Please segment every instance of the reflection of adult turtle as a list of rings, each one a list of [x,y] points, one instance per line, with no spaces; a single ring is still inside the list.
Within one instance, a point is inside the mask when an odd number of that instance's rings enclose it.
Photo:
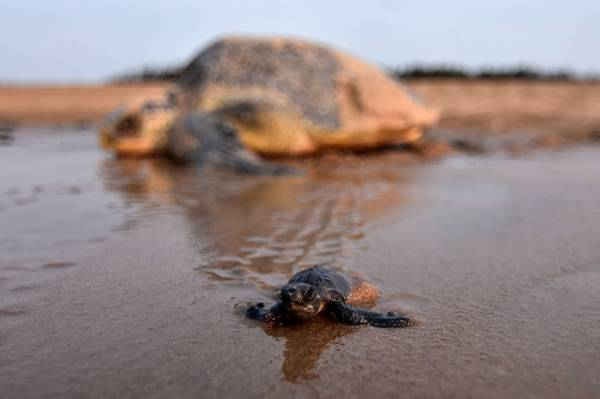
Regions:
[[[183,70],[171,94],[158,102],[149,102],[142,106],[131,106],[113,115],[101,129],[101,142],[104,147],[122,155],[139,156],[172,153],[168,136],[179,134],[188,138],[176,139],[186,150],[201,145],[204,130],[196,131],[194,123],[180,123],[185,118],[200,118],[207,113],[218,128],[212,130],[230,132],[239,139],[239,146],[263,155],[282,156],[309,154],[330,148],[361,149],[412,142],[420,138],[423,131],[437,121],[437,113],[415,102],[400,85],[377,68],[345,54],[324,46],[294,39],[226,38],[215,42],[198,54]],[[240,155],[241,151],[233,154],[221,153],[217,158]],[[206,152],[191,151],[195,156]],[[225,133],[223,140],[230,140]]]
[[[377,327],[407,327],[412,324],[411,320],[404,316],[391,312],[384,314],[355,307],[349,304],[355,302],[374,302],[378,295],[377,289],[369,284],[363,283],[353,286],[350,281],[340,274],[332,270],[320,266],[316,266],[296,273],[280,291],[280,301],[268,309],[262,302],[249,307],[246,314],[250,318],[274,324],[289,324],[310,319],[320,313],[324,313],[341,323],[353,325],[367,324]]]

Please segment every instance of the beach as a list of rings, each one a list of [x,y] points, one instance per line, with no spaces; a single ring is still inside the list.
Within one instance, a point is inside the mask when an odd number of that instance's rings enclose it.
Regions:
[[[563,134],[576,137],[584,135],[597,134],[600,130],[600,82],[500,80],[413,79],[404,82],[406,87],[425,103],[441,110],[441,120],[437,128],[465,131],[477,134],[502,134],[542,132],[549,134]],[[90,124],[97,123],[108,113],[120,105],[141,103],[145,98],[159,98],[170,86],[166,83],[149,83],[124,85],[64,85],[60,86],[20,85],[0,85],[0,122],[30,125],[60,124],[65,125]]]
[[[533,151],[516,157],[505,153],[483,156],[454,155],[430,163],[399,150],[381,153],[329,155],[293,162],[304,174],[285,177],[245,177],[218,170],[177,167],[159,159],[135,160],[116,159],[98,149],[93,128],[23,127],[15,130],[13,143],[0,146],[0,220],[0,393],[14,398],[65,397],[365,397],[595,397],[600,391],[600,252],[596,230],[600,223],[600,148],[593,145],[568,147],[558,151]],[[271,329],[244,318],[241,310],[248,301],[273,302],[273,292],[297,270],[318,263],[358,274],[378,287],[383,295],[375,309],[408,313],[418,325],[405,329],[339,326],[323,318],[300,326]],[[597,127],[592,111],[584,126],[590,132]],[[490,126],[486,132],[502,134],[507,127]],[[454,113],[476,113],[457,103]],[[8,117],[0,103],[2,117],[19,123],[18,116]],[[456,120],[445,118],[441,125],[451,126]],[[579,121],[582,114],[564,113]],[[71,123],[72,118],[52,122]]]

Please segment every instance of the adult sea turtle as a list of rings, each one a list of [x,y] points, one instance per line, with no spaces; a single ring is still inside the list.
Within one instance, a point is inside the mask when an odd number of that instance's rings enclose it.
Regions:
[[[162,98],[126,106],[107,119],[100,129],[100,141],[103,147],[125,156],[169,155],[174,158],[187,161],[206,160],[224,160],[243,155],[245,166],[255,162],[262,166],[260,159],[246,151],[267,156],[292,156],[312,154],[329,149],[350,149],[359,150],[415,142],[438,118],[438,113],[415,101],[402,86],[378,68],[342,52],[320,44],[292,38],[227,37],[216,41],[203,50],[183,68],[175,84]],[[207,134],[229,144],[207,147],[202,137]],[[221,151],[223,147],[231,148],[232,144],[236,151]]]

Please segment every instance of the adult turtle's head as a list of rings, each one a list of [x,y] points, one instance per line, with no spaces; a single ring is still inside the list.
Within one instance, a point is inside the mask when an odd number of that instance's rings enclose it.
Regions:
[[[316,287],[310,284],[302,283],[291,283],[282,287],[280,295],[282,305],[288,314],[288,316],[300,320],[304,320],[309,319],[317,315],[324,307],[326,302],[321,293]]]
[[[172,97],[168,95],[167,99],[156,101],[146,101],[141,106],[132,108],[121,107],[107,116],[99,128],[99,139],[101,147],[107,150],[115,152],[118,156],[134,156],[139,157],[157,155],[164,151],[167,140],[167,135],[177,114],[177,107]]]

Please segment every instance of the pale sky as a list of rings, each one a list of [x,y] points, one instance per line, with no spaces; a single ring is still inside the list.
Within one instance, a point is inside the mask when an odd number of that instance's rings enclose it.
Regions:
[[[0,81],[71,82],[99,81],[116,74],[147,66],[165,66],[184,62],[215,37],[229,33],[282,34],[314,39],[337,46],[377,64],[406,66],[417,63],[432,64],[446,63],[474,68],[485,66],[505,66],[525,64],[543,68],[565,68],[581,73],[600,73],[600,0],[551,1],[533,0],[506,0],[493,3],[472,0],[434,1],[423,0],[410,2],[389,0],[357,1],[300,0],[296,1],[154,0],[100,0],[88,2],[81,0],[0,0]]]

